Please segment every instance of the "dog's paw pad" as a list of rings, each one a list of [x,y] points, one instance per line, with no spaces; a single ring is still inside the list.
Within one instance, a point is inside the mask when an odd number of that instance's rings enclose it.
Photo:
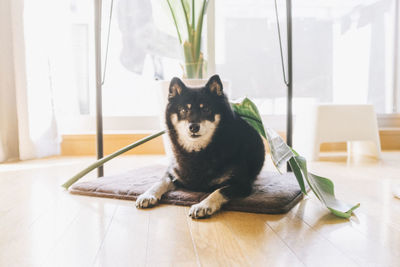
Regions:
[[[156,196],[145,194],[141,194],[137,199],[135,204],[137,208],[144,208],[151,207],[157,204],[158,200]]]
[[[216,212],[217,210],[209,206],[202,203],[192,205],[189,211],[189,216],[195,219],[204,218],[208,217]]]

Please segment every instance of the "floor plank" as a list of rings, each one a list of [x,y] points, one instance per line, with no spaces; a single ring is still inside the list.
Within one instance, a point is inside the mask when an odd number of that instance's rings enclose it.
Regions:
[[[235,212],[223,212],[221,216],[228,226],[238,243],[239,244],[239,248],[249,261],[250,266],[304,266],[303,262],[298,258],[296,254],[274,230],[269,226],[268,221],[274,220],[279,217],[283,217],[285,215],[272,215],[272,216],[249,213]]]
[[[188,222],[193,240],[200,262],[201,266],[251,266],[251,259],[244,252],[241,248],[238,242],[231,231],[226,221],[221,213],[220,213],[208,219],[198,220],[193,220],[187,216],[186,219]],[[186,214],[190,211],[186,208]]]
[[[149,217],[150,213],[146,211],[136,209],[131,202],[126,201],[126,203],[124,203],[118,207],[112,221],[106,236],[100,249],[96,256],[95,262],[95,266],[113,266],[117,267],[121,266],[145,266],[146,260],[146,252],[148,244]]]
[[[309,167],[314,173],[328,177],[334,181],[337,198],[350,203],[360,202],[361,206],[349,220],[338,219],[330,214],[312,194],[285,215],[265,215],[235,212],[221,212],[209,219],[193,220],[187,216],[188,207],[164,205],[147,210],[136,210],[133,202],[71,195],[60,187],[63,182],[93,161],[93,157],[59,157],[37,160],[0,164],[0,266],[189,266],[400,266],[400,200],[393,197],[391,193],[394,187],[400,185],[400,152],[383,152],[381,161],[365,158],[346,158],[342,156],[328,156],[317,162],[310,162]],[[144,156],[119,157],[106,166],[106,173],[111,174],[130,168],[142,166],[166,159],[162,157]],[[95,173],[90,173],[84,180],[95,179]],[[273,169],[272,164],[267,159],[266,168]]]
[[[97,201],[96,202],[86,203],[82,203],[84,206],[79,213],[74,221],[66,228],[61,237],[57,242],[44,261],[42,266],[74,266],[79,267],[92,266],[96,258],[97,253],[100,248],[108,230],[114,215],[117,207],[115,203],[109,203],[109,201]]]
[[[399,254],[397,248],[390,249],[386,246],[373,241],[368,237],[358,231],[352,226],[352,222],[338,218],[327,212],[325,208],[321,205],[312,201],[304,201],[302,206],[296,211],[297,216],[328,240],[345,255],[350,259],[354,261],[360,266],[398,266]]]
[[[268,218],[267,223],[273,230],[293,251],[302,262],[307,266],[358,266],[355,262],[344,254],[342,252],[338,247],[333,245],[331,242],[316,231],[298,216],[297,212],[294,212],[302,209],[303,203],[299,204],[292,211],[284,215],[265,215]]]
[[[161,266],[167,263],[181,264],[184,265],[188,264],[193,266],[198,264],[196,252],[193,245],[189,227],[186,220],[187,216],[183,207],[181,207],[170,205],[161,205],[154,208],[144,211],[149,213],[150,217],[147,245],[146,262],[146,266]]]

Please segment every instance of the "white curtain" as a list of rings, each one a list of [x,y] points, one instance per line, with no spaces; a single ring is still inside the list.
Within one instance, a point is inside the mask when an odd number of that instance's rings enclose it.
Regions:
[[[19,159],[23,160],[59,154],[60,150],[60,140],[57,129],[55,106],[56,102],[72,88],[74,84],[71,73],[70,54],[68,34],[69,30],[65,18],[69,9],[66,1],[36,0],[32,1],[16,0],[0,0],[0,34],[1,38],[0,47],[0,162]]]

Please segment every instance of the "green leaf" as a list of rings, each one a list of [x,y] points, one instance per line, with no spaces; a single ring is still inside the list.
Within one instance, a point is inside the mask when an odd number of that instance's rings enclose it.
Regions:
[[[182,40],[179,27],[178,28],[178,23],[177,21],[175,12],[171,4],[170,0],[167,0],[168,6],[172,16],[173,20],[177,33],[180,44],[182,44]]]
[[[301,170],[294,157],[291,157],[289,160],[289,164],[293,172],[294,173],[299,185],[301,190],[303,194],[307,195],[307,190],[306,190],[304,181]]]
[[[195,31],[195,9],[196,11],[195,6],[195,0],[192,0],[192,6],[191,4],[192,8],[192,16],[191,14],[192,23],[191,21],[192,30]]]
[[[267,129],[267,139],[270,146],[271,154],[272,159],[276,167],[283,166],[288,160],[303,193],[305,193],[305,188],[304,179],[305,179],[309,187],[321,202],[336,216],[344,218],[349,218],[354,210],[360,206],[359,203],[353,206],[342,202],[335,198],[334,191],[334,184],[330,179],[316,175],[307,171],[307,167],[306,158],[299,156],[297,152],[290,148],[276,132],[271,129]]]
[[[239,102],[231,102],[232,107],[235,112],[252,126],[253,126],[256,131],[262,136],[266,138],[266,136],[261,118],[261,117],[256,106],[251,100],[246,97]]]
[[[202,31],[204,15],[205,15],[207,6],[207,1],[205,0],[203,0],[203,2],[200,14],[199,15],[198,20],[195,31],[194,36],[194,42],[193,46],[194,50],[194,56],[193,54],[194,60],[198,61],[200,55],[201,41]]]
[[[278,170],[280,172],[282,172],[283,167],[285,167],[287,162],[288,161],[293,157],[293,153],[291,149],[284,141],[280,135],[273,130],[267,127],[266,132],[266,138],[268,142],[270,149],[271,157],[273,162],[275,166]]]
[[[270,147],[271,157],[274,164],[278,171],[289,162],[289,163],[299,184],[301,191],[306,194],[305,180],[310,188],[320,201],[336,216],[344,218],[349,218],[354,210],[360,206],[359,204],[352,206],[342,202],[335,198],[334,191],[334,185],[332,181],[327,178],[316,175],[307,171],[307,166],[306,159],[302,157],[293,149],[287,145],[281,136],[272,129],[267,128],[265,132],[260,115],[256,106],[250,99],[245,98],[238,103],[230,103],[236,113],[239,115],[258,131],[261,135],[265,137]]]
[[[190,24],[190,8],[189,4],[187,0],[181,0],[181,4],[184,14],[186,25],[187,26],[188,38],[189,42],[192,43],[194,39],[193,32],[193,30]]]
[[[318,193],[318,191],[315,186],[308,178],[309,177],[308,173],[307,166],[305,158],[301,157],[298,153],[295,154],[298,154],[293,157],[294,162],[293,166],[294,165],[301,170],[300,174],[306,179],[307,183],[311,189],[320,201],[322,201],[320,195],[322,195]]]
[[[355,204],[357,205],[352,206],[337,199],[334,194],[334,185],[332,181],[327,178],[316,175],[312,173],[308,173],[308,178],[315,188],[316,192],[320,195],[320,199],[327,207],[331,212],[337,216],[345,218],[349,218],[354,210],[360,206],[360,203]]]

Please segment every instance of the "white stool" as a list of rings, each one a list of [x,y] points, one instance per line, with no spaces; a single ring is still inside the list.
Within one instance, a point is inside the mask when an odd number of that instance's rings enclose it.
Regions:
[[[376,116],[373,105],[347,105],[325,104],[312,105],[297,116],[294,132],[294,149],[302,155],[311,160],[319,160],[320,144],[330,142],[347,142],[347,150],[348,154],[355,153],[374,156],[378,159],[380,158],[381,149]]]

